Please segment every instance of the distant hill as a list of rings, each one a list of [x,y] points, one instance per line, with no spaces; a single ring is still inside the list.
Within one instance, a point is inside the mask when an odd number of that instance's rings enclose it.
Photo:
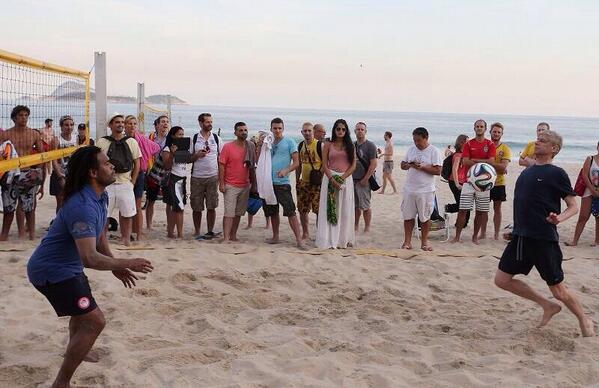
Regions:
[[[73,81],[66,81],[60,85],[47,97],[44,99],[56,100],[85,99],[85,87],[83,84]],[[161,94],[157,95],[146,96],[145,101],[146,103],[167,105],[168,101],[168,95]],[[109,103],[131,103],[133,104],[137,102],[135,97],[127,96],[108,96],[107,98]],[[171,104],[176,105],[186,105],[187,102],[175,96],[171,96]],[[95,100],[95,93],[92,88],[90,91],[90,96],[91,100]]]

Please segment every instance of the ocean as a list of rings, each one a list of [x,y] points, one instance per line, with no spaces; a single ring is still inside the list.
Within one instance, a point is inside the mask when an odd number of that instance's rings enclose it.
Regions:
[[[511,149],[515,159],[527,143],[536,137],[536,124],[541,121],[550,122],[551,128],[563,136],[564,144],[562,151],[556,158],[556,162],[583,162],[585,156],[596,153],[596,147],[599,140],[599,118],[535,116],[496,114],[475,114],[366,111],[239,107],[172,105],[172,125],[178,125],[184,128],[188,137],[198,130],[197,116],[203,112],[210,112],[213,116],[214,131],[220,129],[220,134],[225,141],[233,138],[233,127],[236,122],[241,121],[245,122],[250,130],[250,135],[260,130],[268,130],[271,118],[280,117],[285,121],[285,134],[298,140],[302,139],[300,131],[302,123],[308,121],[314,123],[322,123],[327,130],[327,137],[331,132],[331,128],[335,120],[339,118],[345,119],[352,129],[355,122],[362,121],[368,125],[367,137],[380,147],[384,144],[383,135],[385,131],[391,131],[393,135],[392,139],[396,147],[396,153],[402,154],[412,143],[411,133],[414,128],[422,126],[428,129],[431,143],[442,150],[454,142],[459,133],[473,136],[473,122],[481,117],[489,124],[498,121],[505,125],[503,140]],[[136,104],[109,104],[108,113],[117,112],[125,114],[136,114]],[[146,132],[153,130],[151,123],[154,115],[146,113]],[[92,136],[95,136],[95,117],[92,103]],[[161,110],[166,106],[159,106]]]

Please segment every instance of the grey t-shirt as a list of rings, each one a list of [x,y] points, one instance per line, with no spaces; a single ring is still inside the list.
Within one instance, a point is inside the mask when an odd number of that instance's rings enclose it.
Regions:
[[[377,158],[377,150],[376,145],[372,142],[367,140],[360,145],[356,141],[357,146],[356,150],[358,158],[356,162],[356,168],[352,175],[353,180],[357,181],[363,178],[367,171],[370,160]],[[360,160],[360,159],[366,162],[366,169]]]

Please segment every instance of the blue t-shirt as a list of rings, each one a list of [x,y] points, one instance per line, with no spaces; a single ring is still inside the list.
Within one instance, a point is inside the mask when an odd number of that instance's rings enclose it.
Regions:
[[[97,243],[103,231],[107,220],[108,195],[104,192],[99,198],[91,186],[85,186],[82,190],[69,197],[57,214],[48,232],[30,258],[27,267],[28,276],[31,283],[38,286],[42,286],[57,283],[83,273],[83,266],[75,243],[76,239],[95,237]]]
[[[290,184],[289,174],[282,178],[278,177],[278,171],[287,168],[291,163],[291,155],[295,152],[297,152],[297,146],[295,141],[291,138],[287,137],[283,137],[278,143],[274,143],[271,148],[272,168],[272,180],[274,185],[281,185]]]
[[[556,225],[549,223],[546,219],[552,211],[558,215],[561,211],[561,200],[568,196],[575,196],[567,173],[561,168],[550,164],[545,165],[534,165],[522,171],[516,182],[514,196],[513,216],[514,222],[513,235],[548,241],[559,241]]]

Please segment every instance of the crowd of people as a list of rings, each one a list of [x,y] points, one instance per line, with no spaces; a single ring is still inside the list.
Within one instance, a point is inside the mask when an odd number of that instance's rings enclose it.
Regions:
[[[309,214],[316,214],[315,245],[320,248],[345,248],[354,246],[363,219],[363,233],[369,233],[372,220],[371,197],[373,191],[384,194],[389,184],[393,194],[399,193],[393,177],[394,149],[391,131],[384,132],[385,147],[379,148],[369,139],[366,122],[357,122],[352,129],[344,119],[335,122],[328,138],[323,124],[303,123],[301,130],[302,140],[299,144],[286,133],[283,120],[276,118],[270,122],[270,131],[262,131],[249,139],[247,124],[238,121],[233,128],[235,139],[225,144],[217,133],[213,133],[213,116],[208,112],[198,116],[199,131],[190,138],[180,126],[171,127],[168,116],[159,116],[154,122],[154,130],[147,136],[139,131],[137,117],[114,113],[107,120],[108,135],[99,138],[96,145],[107,154],[116,171],[116,181],[107,187],[111,231],[119,228],[121,243],[125,245],[145,239],[145,231],[153,228],[155,202],[161,198],[166,205],[167,237],[183,238],[184,215],[189,197],[194,228],[193,237],[198,240],[209,240],[222,236],[215,228],[220,193],[223,199],[222,241],[237,241],[237,231],[250,201],[260,198],[267,225],[273,232],[267,243],[279,244],[279,206],[282,207],[299,248],[307,249],[306,243],[311,240]],[[411,249],[413,231],[417,224],[421,232],[421,249],[431,251],[428,234],[435,221],[441,219],[436,198],[436,177],[446,168],[446,179],[457,203],[445,205],[445,213],[457,213],[453,243],[459,242],[473,212],[472,242],[476,244],[487,237],[488,214],[492,210],[493,237],[499,240],[502,227],[502,203],[507,200],[505,176],[512,157],[511,149],[502,141],[504,126],[498,122],[489,125],[482,119],[474,122],[472,139],[464,133],[457,136],[453,151],[449,146],[445,151],[445,161],[439,150],[429,142],[429,131],[422,127],[412,130],[413,144],[401,159],[401,169],[406,172],[401,204],[405,233],[402,248]],[[52,162],[3,173],[2,194],[4,215],[0,240],[6,240],[15,214],[20,238],[35,236],[35,211],[37,200],[43,196],[46,176],[50,175],[49,194],[55,197],[57,213],[64,201],[63,190],[70,157],[63,157]],[[75,123],[70,115],[59,118],[60,133],[56,135],[52,129],[53,119],[47,119],[40,131],[27,126],[30,110],[25,106],[16,106],[11,115],[15,127],[0,132],[1,158],[24,156],[39,152],[93,144],[93,140],[86,138],[86,124],[79,124],[77,135],[73,134]],[[581,208],[575,233],[568,245],[576,245],[590,216],[595,216],[596,228],[594,245],[599,243],[599,151],[597,155],[591,155],[585,161],[579,179],[582,183]],[[490,191],[477,191],[467,180],[467,170],[480,161],[492,165],[497,173],[495,185]],[[536,164],[535,141],[530,141],[520,154],[519,164],[525,168]],[[537,124],[537,136],[551,128],[547,122]],[[252,226],[255,210],[248,214],[248,229]],[[291,174],[295,175],[295,201],[290,180]],[[376,169],[382,169],[382,183],[376,177]],[[206,220],[205,233],[201,233],[204,212]],[[189,196],[188,191],[188,166],[190,170]]]
[[[216,239],[216,212],[221,192],[224,202],[222,241],[237,241],[237,231],[251,201],[260,199],[273,235],[266,242],[279,244],[279,205],[289,223],[299,249],[305,250],[310,239],[309,214],[317,214],[315,245],[320,248],[346,248],[355,246],[362,218],[364,234],[370,231],[372,217],[371,200],[373,191],[384,193],[387,183],[398,193],[393,177],[393,155],[392,132],[385,132],[385,148],[380,150],[367,137],[367,123],[355,123],[353,140],[348,122],[342,119],[335,121],[329,138],[323,125],[302,124],[300,144],[285,134],[284,121],[275,117],[267,130],[248,140],[248,127],[241,121],[234,125],[235,139],[225,144],[212,129],[212,115],[203,112],[198,118],[200,131],[189,138],[181,126],[171,126],[168,117],[162,115],[154,121],[155,131],[147,137],[138,131],[136,117],[112,114],[107,121],[110,134],[99,139],[94,147],[85,136],[85,128],[74,138],[74,120],[69,116],[60,117],[60,136],[50,136],[51,120],[42,131],[28,128],[29,108],[16,106],[11,115],[15,126],[0,133],[3,160],[38,152],[80,146],[71,156],[53,160],[50,167],[45,164],[5,172],[2,176],[3,223],[1,239],[5,241],[16,212],[20,236],[34,238],[36,196],[42,197],[45,178],[50,173],[50,194],[56,197],[57,216],[26,266],[30,283],[50,301],[58,316],[69,316],[69,344],[53,387],[67,386],[81,361],[98,359],[91,349],[105,325],[105,317],[95,301],[83,267],[109,271],[128,288],[136,285],[137,273],[150,273],[154,265],[144,258],[114,258],[106,233],[108,216],[118,213],[122,244],[129,245],[133,234],[138,241],[144,239],[142,201],[145,193],[146,230],[152,228],[155,203],[161,195],[166,208],[168,238],[183,238],[183,219],[187,202],[187,175],[190,167],[190,201],[196,240]],[[586,158],[574,189],[565,171],[551,163],[562,147],[562,138],[545,123],[538,123],[536,140],[521,153],[519,163],[525,167],[515,183],[513,229],[503,236],[508,241],[494,278],[496,286],[538,304],[543,312],[539,326],[545,326],[561,309],[560,304],[547,299],[514,275],[529,273],[535,267],[557,301],[561,301],[577,318],[583,336],[594,336],[594,325],[574,293],[565,287],[557,225],[579,213],[575,195],[583,197],[572,245],[576,245],[591,213],[596,219],[595,245],[599,241],[599,152]],[[485,120],[476,120],[473,139],[464,134],[457,136],[454,153],[443,156],[429,141],[429,131],[421,126],[412,131],[413,144],[401,159],[401,169],[406,172],[401,205],[405,233],[402,248],[412,249],[412,235],[418,221],[421,231],[421,250],[432,251],[428,236],[432,220],[438,212],[435,176],[445,175],[457,202],[446,206],[446,212],[458,212],[454,242],[459,242],[470,212],[474,211],[472,241],[477,245],[484,239],[492,200],[494,236],[498,240],[502,221],[501,204],[507,200],[505,179],[512,152],[502,141],[504,126],[500,123],[491,124],[489,140]],[[491,164],[498,174],[493,190],[477,192],[466,178],[469,167],[481,162]],[[383,158],[383,187],[375,178],[379,158]],[[297,210],[289,175],[296,173]],[[203,211],[206,210],[206,233],[201,233]]]

